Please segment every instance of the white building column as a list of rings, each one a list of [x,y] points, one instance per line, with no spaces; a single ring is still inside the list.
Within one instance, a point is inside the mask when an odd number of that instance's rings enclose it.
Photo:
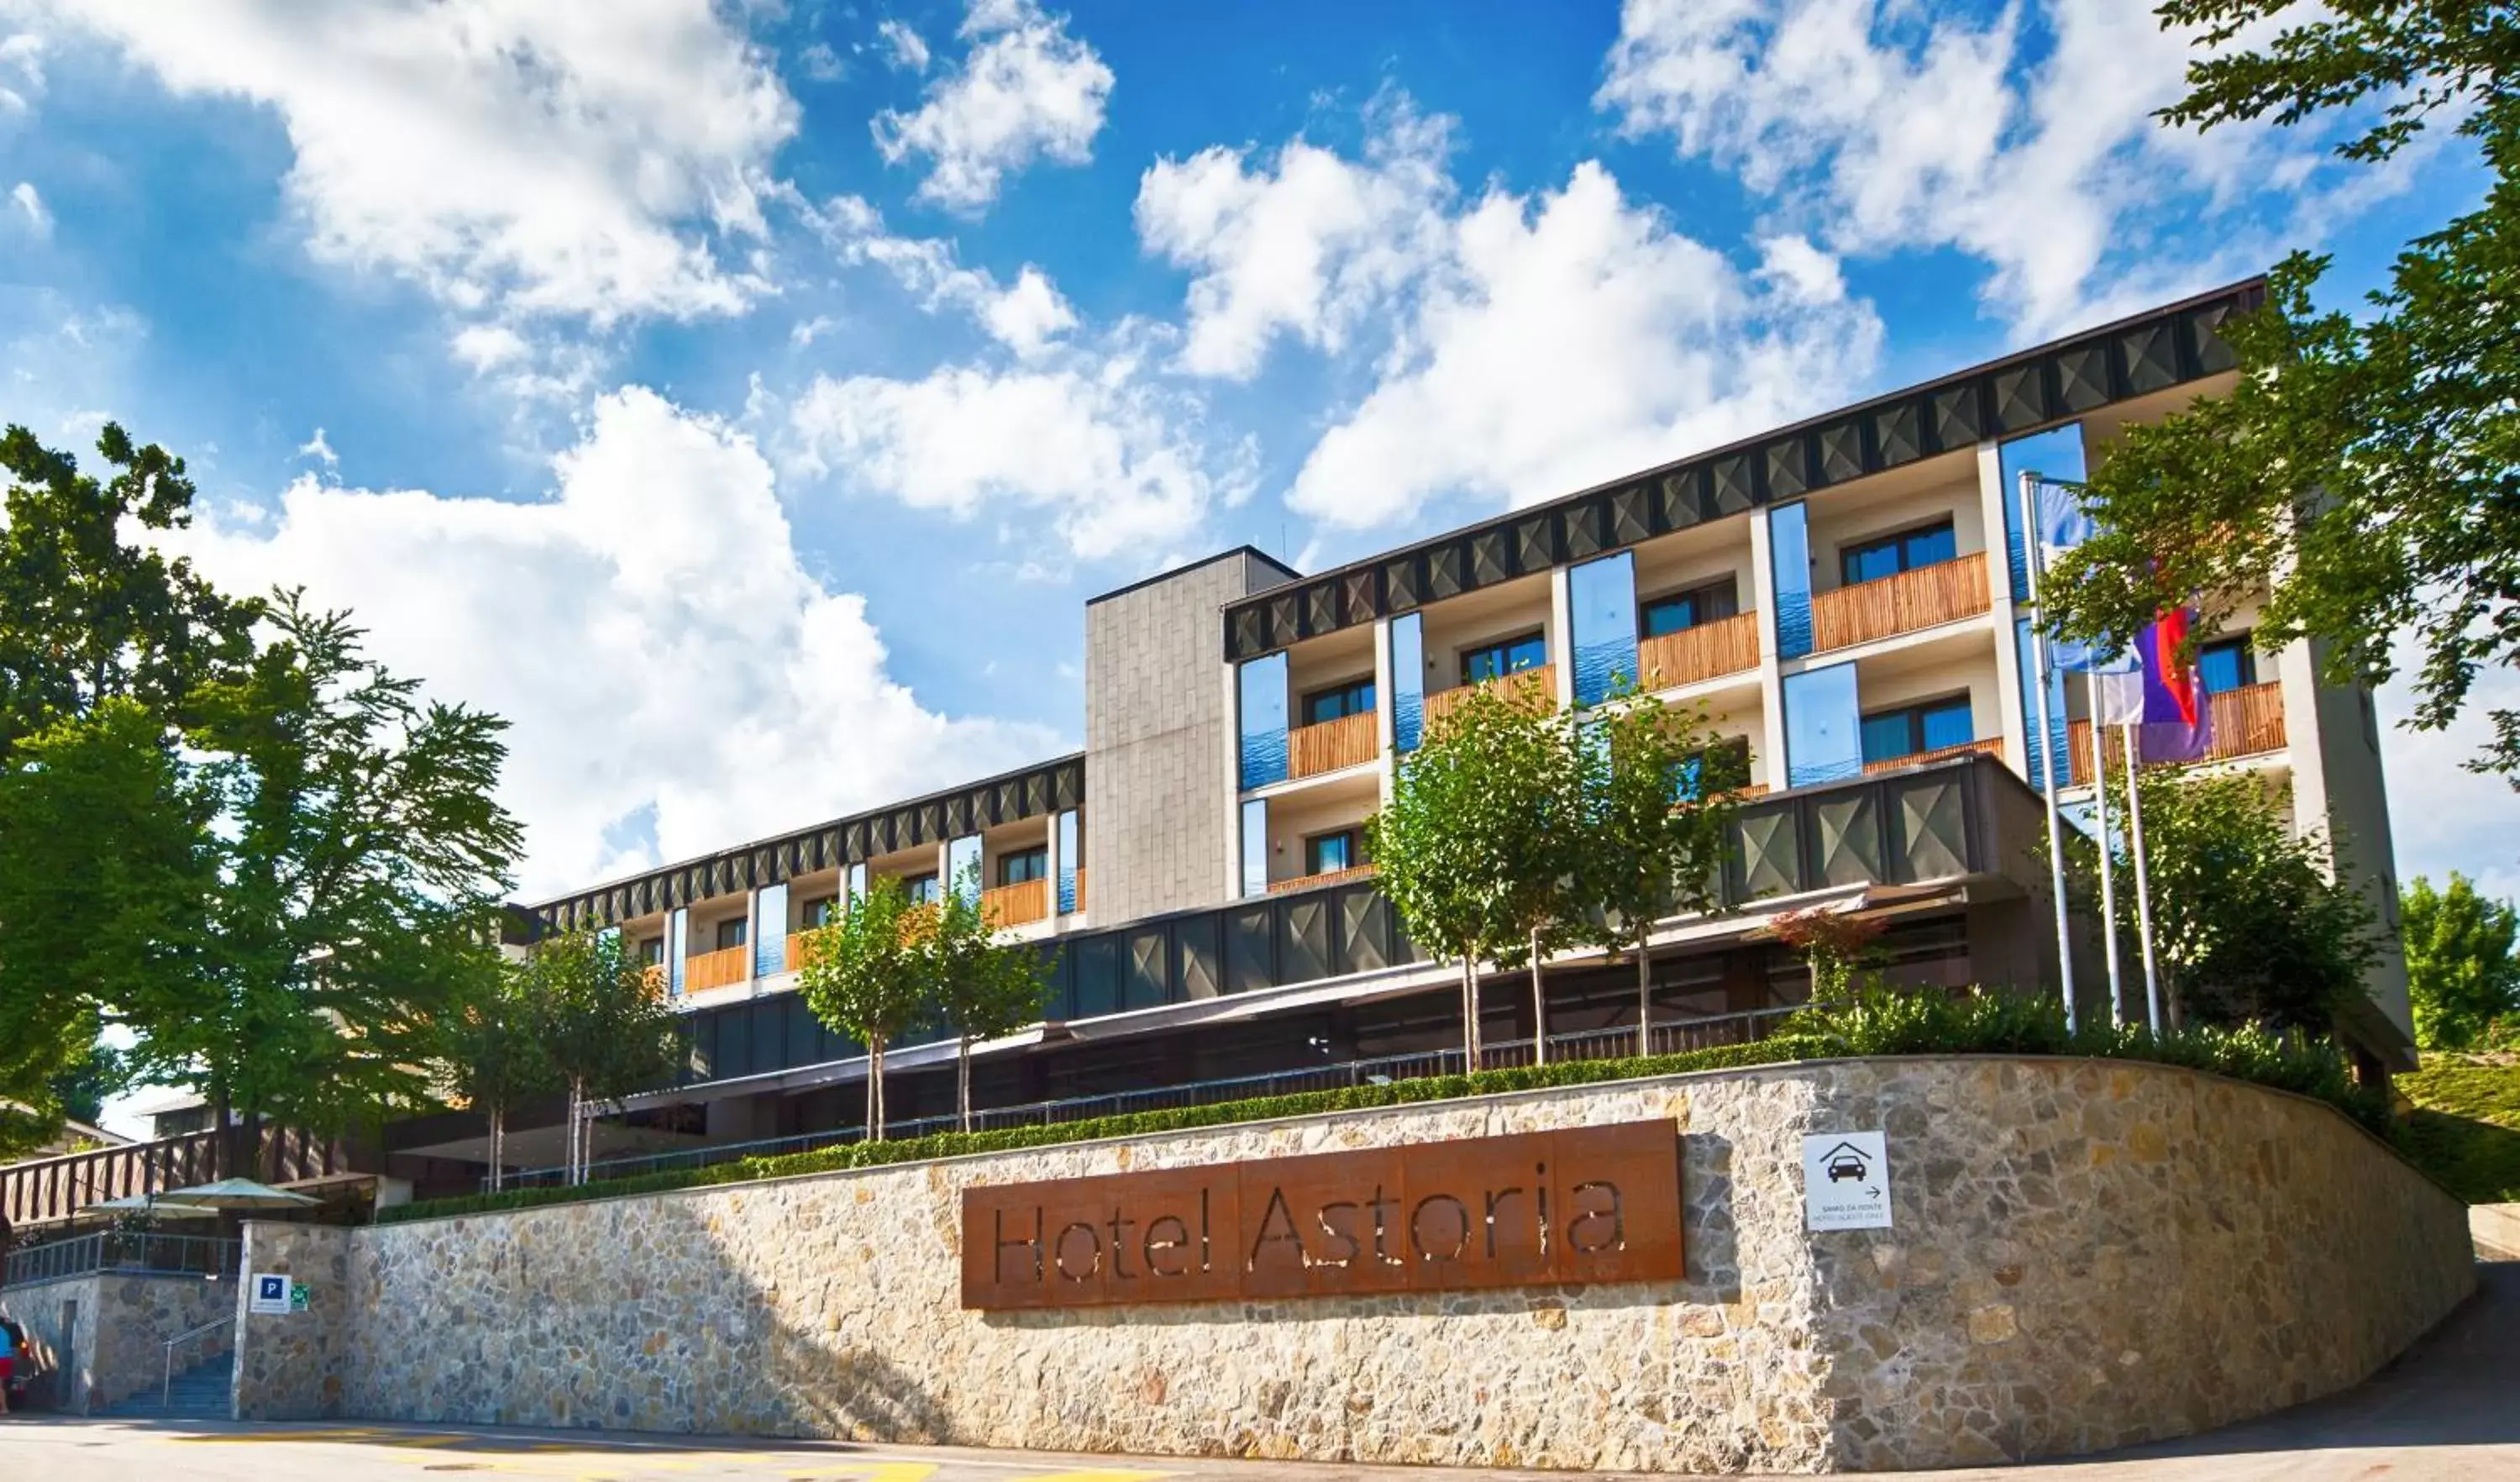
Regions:
[[[1396,771],[1396,749],[1394,670],[1391,647],[1391,619],[1382,615],[1372,623],[1372,650],[1375,702],[1375,723],[1378,795],[1381,803],[1388,804],[1392,797]]]
[[[2023,678],[2019,661],[2018,611],[2014,603],[2010,573],[2006,512],[2018,498],[2017,490],[2005,490],[1999,442],[1987,441],[1977,445],[1977,462],[1982,516],[1988,544],[1988,565],[1992,601],[1991,615],[1996,627],[1996,665],[2001,732],[2005,762],[2021,775],[2027,778],[2028,742]]]
[[[1752,510],[1749,520],[1752,554],[1753,597],[1759,619],[1762,736],[1759,758],[1771,791],[1782,791],[1787,785],[1785,769],[1785,732],[1778,633],[1778,614],[1768,507]]]
[[[1554,676],[1554,703],[1561,710],[1571,708],[1574,702],[1575,679],[1572,649],[1570,567],[1556,564],[1551,571],[1551,605],[1550,631],[1546,640]]]

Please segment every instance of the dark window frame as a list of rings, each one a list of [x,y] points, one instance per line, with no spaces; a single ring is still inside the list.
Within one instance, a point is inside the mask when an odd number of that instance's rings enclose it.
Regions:
[[[1047,844],[1006,851],[997,857],[997,882],[1001,887],[1048,878],[1048,851]],[[1017,876],[1011,875],[1011,869],[1024,863],[1038,861],[1038,869],[1032,874]]]
[[[1458,653],[1458,670],[1461,684],[1464,686],[1547,666],[1546,629],[1536,628],[1462,649]],[[1538,656],[1531,662],[1508,667],[1511,651],[1527,644],[1538,645]],[[1495,655],[1499,666],[1492,674],[1472,677],[1473,660],[1490,655]]]
[[[737,917],[715,922],[712,927],[714,950],[723,951],[746,947],[749,943],[749,921],[747,917]],[[727,939],[729,927],[734,928],[734,940]]]
[[[898,876],[901,887],[913,904],[926,904],[941,899],[942,889],[938,875],[933,871],[918,875]]]
[[[1303,843],[1306,876],[1315,876],[1357,868],[1367,863],[1365,834],[1361,826],[1351,825],[1346,827],[1304,836]],[[1344,841],[1347,860],[1345,864],[1324,867],[1320,846],[1333,840]]]
[[[1300,724],[1308,726],[1373,712],[1377,703],[1374,675],[1368,674],[1309,691],[1303,696],[1299,705]],[[1319,701],[1336,698],[1345,706],[1332,714],[1318,714]]]
[[[835,894],[809,899],[800,903],[798,918],[801,929],[815,929],[828,924],[836,920],[839,914],[839,899]],[[817,919],[818,910],[823,914]]]
[[[2204,644],[2198,650],[2195,670],[2200,688],[2208,694],[2220,694],[2259,684],[2253,634],[2243,633],[2221,637]],[[2207,681],[2206,667],[2209,655],[2232,653],[2236,655],[2237,684],[2221,689],[2213,688]]]
[[[1977,741],[1973,705],[1968,692],[1960,693],[1903,703],[1880,710],[1863,713],[1859,717],[1859,742],[1866,764],[1893,761],[1967,741],[1930,743],[1925,731],[1928,715],[1947,714],[1956,709],[1968,720],[1969,741]],[[1906,721],[1907,749],[1893,754],[1874,755],[1868,742],[1875,723],[1897,719]]]
[[[1690,587],[1665,593],[1641,601],[1638,607],[1637,630],[1640,640],[1680,632],[1739,615],[1738,576],[1728,574]],[[1656,610],[1673,607],[1685,602],[1690,606],[1690,620],[1677,627],[1655,632],[1651,616]],[[1706,598],[1721,594],[1721,600],[1713,605],[1726,610],[1708,613]]]
[[[1867,537],[1839,546],[1841,587],[1850,587],[1958,560],[1960,554],[1958,548],[1956,524],[1952,516],[1947,516],[1925,522]],[[1931,535],[1949,535],[1953,554],[1931,561],[1919,561],[1912,560],[1911,543]],[[1858,561],[1864,557],[1886,550],[1896,552],[1896,569],[1869,578],[1854,575]]]

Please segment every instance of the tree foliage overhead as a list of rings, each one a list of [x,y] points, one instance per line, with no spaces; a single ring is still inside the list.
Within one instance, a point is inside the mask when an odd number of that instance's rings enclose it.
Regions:
[[[2401,890],[2400,919],[2417,1044],[2427,1049],[2460,1050],[2483,1044],[2502,1025],[2506,1032],[2520,1032],[2520,953],[2515,953],[2515,939],[2520,937],[2520,914],[2510,903],[2481,895],[2468,878],[2453,872],[2445,890],[2420,876]]]
[[[2233,393],[2122,436],[2093,470],[2088,500],[2104,532],[2059,561],[2045,591],[2051,624],[2071,636],[2127,640],[2164,608],[2196,604],[2205,634],[2261,588],[2271,594],[2259,629],[2268,643],[2314,639],[2329,680],[2378,683],[2395,675],[2410,645],[2417,727],[2445,728],[2464,709],[2480,671],[2520,660],[2520,343],[2510,333],[2513,303],[2520,302],[2520,23],[2506,6],[2472,0],[2355,0],[2315,10],[2283,0],[2173,0],[2158,10],[2165,24],[2196,28],[2209,51],[2188,67],[2188,95],[2164,112],[2166,122],[2202,128],[2264,116],[2288,125],[2339,108],[2373,108],[2374,122],[2339,152],[2362,162],[2388,159],[2449,110],[2492,171],[2486,202],[2407,245],[2362,316],[2316,309],[2311,296],[2327,259],[2297,254],[2275,269],[2266,308],[2223,327],[2242,372]],[[2492,712],[2493,741],[2470,765],[2520,781],[2520,711]]]
[[[932,965],[922,941],[935,925],[936,907],[914,904],[900,880],[880,876],[832,922],[805,934],[800,947],[799,990],[819,1022],[865,1045],[869,1057],[867,1136],[880,1139],[884,1128],[883,1062],[887,1046],[921,1020],[933,1002]]]

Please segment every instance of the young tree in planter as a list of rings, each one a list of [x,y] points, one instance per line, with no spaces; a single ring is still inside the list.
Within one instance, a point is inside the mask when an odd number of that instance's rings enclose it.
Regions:
[[[522,964],[507,964],[483,979],[439,1024],[438,1063],[446,1088],[485,1114],[489,1126],[490,1189],[496,1192],[504,1183],[504,1143],[507,1113],[519,1101],[554,1089],[561,1083],[543,1046],[545,1009],[535,992],[543,979]]]
[[[1529,955],[1538,993],[1538,959],[1531,942],[1582,915],[1572,887],[1579,856],[1580,766],[1569,725],[1545,696],[1521,695],[1502,686],[1481,686],[1431,726],[1423,746],[1401,761],[1390,802],[1367,824],[1380,885],[1412,942],[1462,966],[1466,1064],[1478,1069],[1482,1053],[1476,970],[1481,961],[1519,962]]]
[[[917,1023],[932,1003],[933,961],[927,946],[941,908],[914,904],[899,879],[883,876],[832,922],[805,934],[800,950],[799,987],[810,1010],[823,1024],[863,1044],[868,1052],[867,1138],[879,1141],[884,1135],[883,1060],[888,1043]]]
[[[583,1181],[591,1155],[593,1108],[653,1086],[675,1063],[677,1021],[657,982],[618,932],[587,929],[563,934],[536,944],[524,962],[512,967],[510,992],[532,1027],[538,1056],[568,1093],[568,1181],[573,1184]]]
[[[1730,849],[1736,791],[1748,784],[1747,753],[1707,730],[1702,709],[1673,709],[1651,695],[1625,695],[1582,717],[1585,817],[1579,885],[1585,899],[1601,909],[1618,929],[1603,935],[1620,937],[1635,953],[1639,994],[1639,1055],[1651,1054],[1649,936],[1653,921],[1673,913],[1716,911],[1721,905],[1721,871]]]
[[[975,876],[967,875],[967,888],[948,891],[940,904],[933,928],[921,941],[934,1007],[958,1041],[958,1108],[961,1131],[971,1131],[971,1046],[976,1042],[1012,1032],[1040,1018],[1047,986],[1041,957],[1027,945],[1002,940],[986,920]]]

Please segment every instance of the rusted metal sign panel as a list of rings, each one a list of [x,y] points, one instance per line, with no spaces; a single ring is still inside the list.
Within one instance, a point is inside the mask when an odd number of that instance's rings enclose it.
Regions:
[[[963,1193],[963,1306],[1012,1309],[1309,1296],[1675,1279],[1684,1274],[1678,1135],[1670,1120],[1653,1121],[1037,1183],[968,1187]]]

